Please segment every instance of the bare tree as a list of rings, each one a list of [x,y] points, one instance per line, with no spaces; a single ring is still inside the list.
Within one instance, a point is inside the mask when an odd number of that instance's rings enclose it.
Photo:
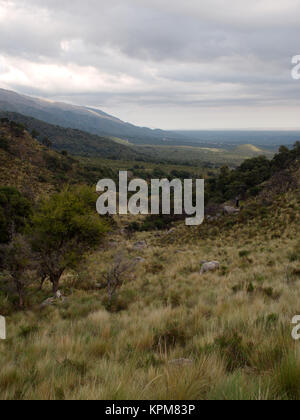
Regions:
[[[130,272],[135,268],[133,263],[125,259],[122,253],[116,256],[113,264],[106,274],[104,274],[105,284],[103,285],[107,290],[110,305],[112,301],[117,292],[117,290],[121,288]]]
[[[24,237],[20,235],[16,235],[8,245],[2,245],[0,249],[1,257],[1,268],[5,273],[7,277],[8,283],[12,283],[18,295],[19,303],[19,308],[24,308],[24,294],[27,287],[35,281],[35,269],[30,246]]]

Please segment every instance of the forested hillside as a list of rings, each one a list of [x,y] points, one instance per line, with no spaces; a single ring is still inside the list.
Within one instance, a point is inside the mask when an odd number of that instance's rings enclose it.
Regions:
[[[0,118],[6,118],[17,123],[23,124],[29,131],[32,135],[42,143],[51,145],[52,148],[58,151],[68,151],[71,155],[90,156],[96,156],[100,158],[127,160],[136,160],[145,158],[144,154],[128,146],[119,143],[107,137],[102,137],[78,130],[49,124],[43,121],[20,114],[0,111]]]
[[[30,135],[23,125],[4,118],[0,122],[0,185],[14,187],[32,198],[37,198],[41,195],[60,189],[65,184],[75,184],[86,183],[95,185],[101,177],[107,177],[117,178],[117,171],[100,165],[96,166],[81,165],[76,160],[65,152],[59,153],[40,143]]]

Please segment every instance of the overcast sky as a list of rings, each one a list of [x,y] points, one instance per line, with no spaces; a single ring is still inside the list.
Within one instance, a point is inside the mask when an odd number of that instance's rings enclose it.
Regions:
[[[291,78],[292,57],[300,54],[300,0],[74,0],[0,0],[0,87],[15,90],[22,93],[83,105],[93,106],[138,125],[167,129],[248,128],[300,128],[300,82]]]

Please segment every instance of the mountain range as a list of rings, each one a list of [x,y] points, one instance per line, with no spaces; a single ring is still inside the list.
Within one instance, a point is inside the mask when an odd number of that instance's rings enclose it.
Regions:
[[[47,132],[46,136],[54,138],[58,150],[65,149],[75,154],[91,154],[95,153],[100,156],[98,142],[101,148],[106,140],[111,150],[111,141],[116,140],[121,144],[164,146],[187,146],[225,149],[233,150],[239,145],[253,145],[275,152],[279,146],[283,144],[291,146],[300,139],[300,131],[239,131],[235,130],[219,131],[211,130],[207,131],[174,131],[154,130],[144,127],[139,127],[121,120],[98,109],[59,102],[27,96],[8,90],[0,89],[0,113],[10,112],[9,118],[24,123],[29,127],[36,129],[40,132]],[[68,145],[64,145],[66,138],[66,133],[58,133],[44,125],[48,124],[67,129],[78,130],[82,133],[71,133],[72,142],[69,141]],[[87,139],[88,134],[96,137]],[[138,156],[128,156],[130,160]],[[124,150],[125,155],[129,152]],[[57,137],[62,139],[57,141]]]
[[[157,143],[159,144],[172,134],[159,130],[154,130],[142,127],[138,127],[107,114],[97,109],[72,105],[58,102],[21,95],[16,92],[0,89],[0,110],[18,113],[41,120],[50,124],[58,125],[67,128],[71,128],[81,130],[95,135],[121,138],[137,144]]]

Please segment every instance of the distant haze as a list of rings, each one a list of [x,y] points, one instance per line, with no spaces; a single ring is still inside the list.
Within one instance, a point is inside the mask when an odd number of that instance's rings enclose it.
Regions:
[[[300,53],[300,0],[187,0],[84,0],[0,0],[0,88],[14,90],[23,94],[97,108],[135,125],[172,130],[229,129],[300,129],[299,115],[300,105],[300,82],[291,78],[292,57]]]

